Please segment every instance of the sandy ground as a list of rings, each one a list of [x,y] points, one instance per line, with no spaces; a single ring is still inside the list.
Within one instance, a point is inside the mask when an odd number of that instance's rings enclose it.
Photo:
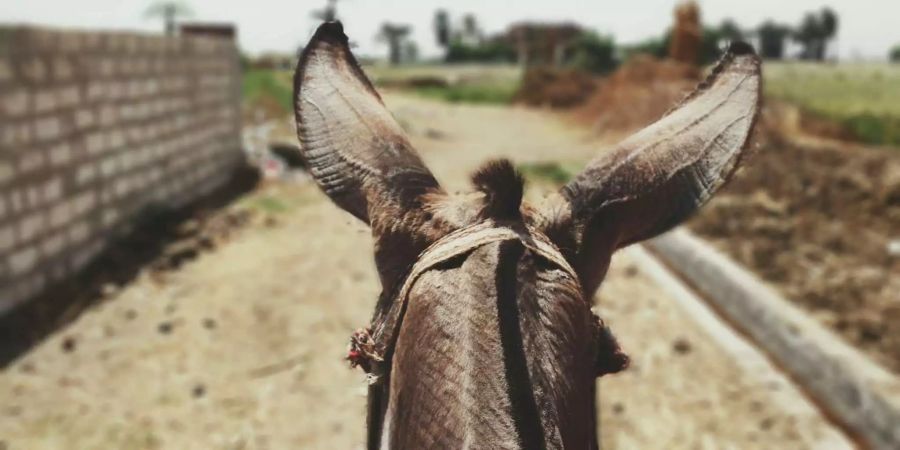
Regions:
[[[361,372],[350,370],[342,359],[350,331],[366,323],[378,292],[367,229],[326,201],[311,185],[266,185],[231,208],[261,208],[273,220],[256,220],[227,243],[162,277],[146,274],[108,296],[74,322],[31,350],[0,374],[0,449],[361,449],[364,432],[364,382]],[[743,369],[632,263],[627,254],[617,258],[599,297],[600,308],[635,361],[630,371],[601,381],[601,415],[604,448],[716,448],[845,448],[824,418],[774,400],[781,387]],[[586,130],[576,129],[543,112],[517,109],[441,105],[407,97],[389,96],[387,100],[440,180],[451,190],[466,188],[465,175],[487,157],[510,156],[518,162],[544,160],[584,161],[599,147]],[[806,401],[793,396],[799,406]]]

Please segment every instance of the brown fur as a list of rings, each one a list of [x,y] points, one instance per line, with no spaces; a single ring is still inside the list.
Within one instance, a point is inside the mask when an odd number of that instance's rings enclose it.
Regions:
[[[337,205],[371,225],[375,243],[375,259],[384,289],[373,316],[372,349],[365,364],[377,381],[369,389],[369,449],[465,448],[528,449],[597,448],[594,377],[623,370],[628,361],[608,329],[591,312],[591,298],[605,275],[612,253],[622,246],[655,236],[680,222],[705,202],[734,172],[758,111],[759,64],[748,45],[734,45],[705,83],[657,123],[598,157],[577,177],[539,208],[523,203],[523,179],[507,159],[487,163],[471,177],[477,193],[447,195],[421,161],[352,56],[339,23],[323,24],[304,51],[295,76],[295,107],[301,151],[314,179]]]

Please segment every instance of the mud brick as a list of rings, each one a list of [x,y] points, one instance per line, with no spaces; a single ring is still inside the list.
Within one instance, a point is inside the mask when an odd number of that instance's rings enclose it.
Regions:
[[[0,251],[4,252],[8,250],[14,246],[16,242],[15,239],[15,233],[12,225],[5,225],[0,227]]]
[[[18,238],[20,242],[26,242],[31,240],[44,231],[46,224],[46,213],[42,211],[38,211],[20,219],[18,226]]]
[[[19,70],[25,80],[31,83],[36,84],[42,83],[47,80],[49,76],[46,62],[37,57],[32,57],[20,62],[19,65]]]
[[[61,142],[52,146],[51,146],[48,152],[49,158],[50,165],[63,165],[67,163],[71,160],[72,152],[71,146],[66,142]]]
[[[18,275],[26,273],[36,266],[35,265],[38,261],[39,251],[34,247],[26,247],[11,254],[8,259],[8,263],[9,269],[12,275]]]
[[[27,88],[21,87],[17,88],[12,88],[0,96],[0,111],[5,117],[16,118],[21,117],[27,114],[31,111],[31,105],[32,97]]]
[[[57,204],[50,209],[49,216],[49,226],[52,228],[58,228],[69,223],[75,217],[73,205],[74,201],[72,200],[66,200]]]
[[[40,119],[35,122],[34,127],[35,138],[39,141],[44,142],[55,140],[61,136],[63,129],[60,119],[56,117],[48,117]]]

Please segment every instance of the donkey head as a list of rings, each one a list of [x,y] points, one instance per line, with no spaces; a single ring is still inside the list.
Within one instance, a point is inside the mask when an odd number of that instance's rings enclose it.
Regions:
[[[372,330],[355,335],[353,351],[366,353],[365,368],[374,375],[369,404],[369,448],[459,448],[469,443],[490,448],[595,448],[594,377],[620,368],[625,361],[607,330],[590,312],[591,299],[605,274],[614,250],[657,235],[679,224],[709,199],[737,168],[757,116],[760,85],[759,61],[749,45],[733,43],[707,80],[660,120],[598,156],[578,176],[538,208],[522,203],[523,181],[508,161],[489,162],[473,175],[474,194],[448,195],[423,163],[350,52],[341,23],[325,23],[317,31],[298,62],[294,83],[296,122],[302,154],[316,183],[338,206],[370,225],[375,239],[375,260],[384,289],[375,311]]]

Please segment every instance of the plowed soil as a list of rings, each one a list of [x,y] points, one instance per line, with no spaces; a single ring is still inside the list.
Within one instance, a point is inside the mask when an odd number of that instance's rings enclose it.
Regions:
[[[894,372],[900,373],[900,249],[891,249],[900,243],[900,149],[875,148],[805,136],[803,130],[783,126],[792,120],[785,106],[773,105],[762,125],[760,144],[736,178],[691,222],[690,227],[782,291],[788,299],[800,304],[855,345],[865,350]]]

